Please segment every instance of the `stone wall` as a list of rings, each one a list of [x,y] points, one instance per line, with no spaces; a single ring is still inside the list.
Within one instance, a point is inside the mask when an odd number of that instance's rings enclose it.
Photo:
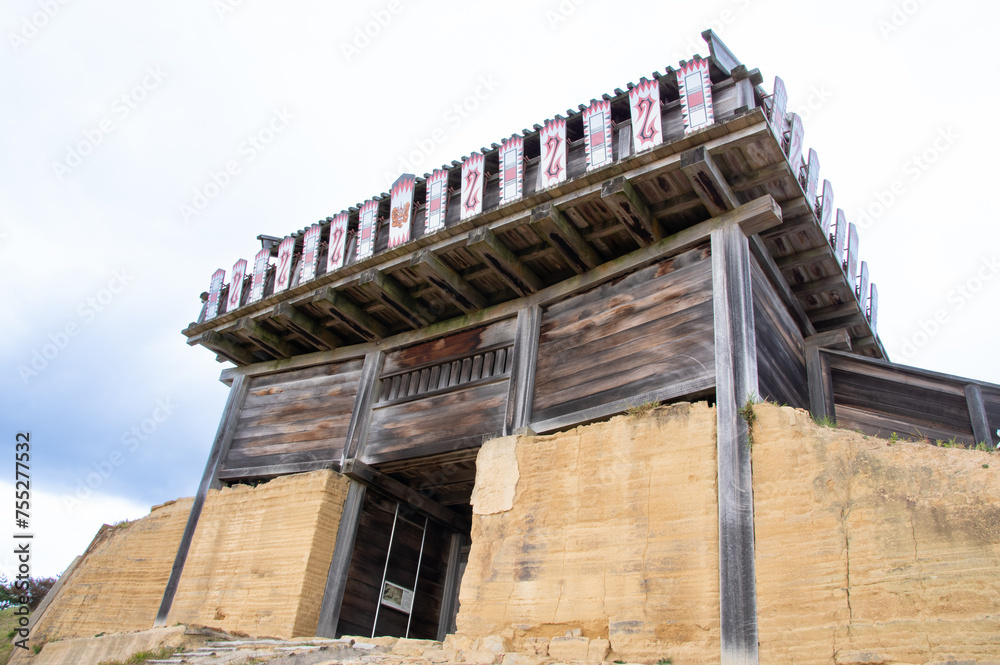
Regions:
[[[756,559],[761,663],[921,663],[956,660],[1000,661],[1000,454],[944,448],[928,443],[891,442],[843,430],[816,427],[806,412],[760,404],[753,451]]]
[[[512,437],[492,441],[481,450],[478,462],[471,550],[460,593],[459,633],[466,637],[503,636],[518,650],[531,651],[540,638],[560,637],[560,648],[577,646],[583,658],[588,658],[588,641],[564,638],[565,632],[580,629],[582,638],[610,639],[611,658],[655,661],[666,656],[683,663],[718,663],[719,657],[718,537],[716,475],[715,410],[701,403],[666,406],[643,415],[621,417],[550,436]]]
[[[202,513],[167,622],[202,625],[255,636],[288,637],[314,635],[348,485],[347,479],[330,470],[280,477],[257,487],[239,485],[211,493]]]

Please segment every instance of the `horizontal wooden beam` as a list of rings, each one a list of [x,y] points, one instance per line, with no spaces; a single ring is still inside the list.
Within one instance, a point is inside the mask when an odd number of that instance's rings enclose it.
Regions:
[[[268,330],[261,324],[246,316],[238,319],[231,331],[243,334],[256,344],[264,348],[267,352],[280,358],[286,358],[296,355],[295,348],[277,334]]]
[[[786,162],[784,160],[767,166],[746,175],[733,177],[730,187],[733,192],[742,192],[752,188],[764,185],[779,178],[791,175]]]
[[[573,270],[579,274],[594,268],[603,262],[597,253],[583,237],[577,227],[564,216],[558,208],[549,204],[543,204],[532,211],[531,224],[539,235],[562,255]]]
[[[465,312],[472,312],[482,309],[487,306],[487,301],[480,292],[451,268],[439,257],[429,250],[421,250],[414,254],[410,262],[410,266],[440,292],[444,296]]]
[[[832,250],[829,245],[825,245],[787,256],[774,259],[776,264],[781,270],[791,269],[814,263],[821,260],[833,258]],[[813,223],[810,219],[807,223]]]
[[[247,365],[259,362],[258,358],[247,348],[235,343],[220,333],[209,330],[189,339],[188,344],[200,344],[237,365]]]
[[[436,317],[425,307],[409,294],[395,279],[376,268],[372,268],[360,274],[358,282],[359,287],[368,284],[374,285],[377,292],[377,297],[381,301],[413,327],[419,328],[433,323]]]
[[[364,339],[372,341],[384,338],[389,334],[386,327],[343,294],[328,286],[320,288],[312,299],[314,304],[321,305],[353,331]]]
[[[602,200],[625,227],[628,232],[640,246],[645,246],[662,239],[663,235],[660,224],[651,211],[648,205],[629,180],[622,175],[603,184],[601,191]]]
[[[479,227],[470,232],[467,243],[468,248],[474,252],[519,294],[523,296],[535,293],[543,287],[543,283],[535,273],[525,266],[518,256],[498,239],[495,234],[486,227]]]
[[[241,467],[224,469],[218,473],[218,480],[228,482],[246,479],[269,478],[297,473],[302,473],[326,469],[338,469],[339,461],[312,460],[308,461],[263,466]]]
[[[297,332],[315,346],[321,349],[334,349],[342,344],[342,340],[322,325],[318,321],[288,302],[278,303],[270,317],[280,321]]]
[[[343,475],[362,483],[418,510],[435,520],[461,533],[467,533],[471,527],[470,522],[463,516],[442,505],[392,477],[354,458],[345,461],[342,471]]]
[[[792,287],[793,292],[800,295],[832,290],[841,287],[847,288],[846,281],[844,277],[840,275],[827,277],[797,285]]]
[[[681,170],[690,182],[693,188],[713,217],[734,209],[739,206],[739,201],[716,165],[713,159],[703,145],[683,153],[681,160]]]

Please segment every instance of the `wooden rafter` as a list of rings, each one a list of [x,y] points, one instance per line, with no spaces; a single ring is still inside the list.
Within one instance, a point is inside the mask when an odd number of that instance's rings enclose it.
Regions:
[[[703,145],[682,154],[681,159],[681,169],[708,210],[713,217],[734,209],[740,205],[736,196],[719,170],[713,159]]]
[[[248,349],[232,341],[224,335],[215,331],[210,330],[188,340],[188,344],[200,344],[226,359],[238,365],[245,365],[258,362],[258,358]]]
[[[469,313],[485,308],[488,301],[470,284],[453,270],[439,257],[429,250],[421,250],[414,255],[409,265],[440,293],[465,312]]]
[[[321,287],[313,298],[313,303],[326,309],[362,338],[371,341],[382,339],[388,335],[388,330],[383,324],[366,312],[358,305],[332,287]]]
[[[279,358],[291,357],[296,353],[294,347],[275,333],[268,330],[262,325],[248,316],[244,316],[236,321],[231,331],[242,334],[269,353]]]
[[[374,286],[377,292],[377,298],[414,328],[419,328],[433,323],[436,318],[429,310],[412,297],[398,281],[375,267],[362,272],[359,276],[358,286],[369,284]]]
[[[532,210],[531,223],[539,235],[562,255],[573,270],[579,274],[595,267],[601,263],[601,259],[596,252],[583,237],[579,231],[561,212],[558,208],[549,204],[544,204]]]
[[[475,253],[518,293],[523,296],[535,293],[543,287],[541,279],[529,268],[524,264],[518,256],[498,239],[488,227],[479,227],[469,233],[467,246]]]
[[[271,318],[277,319],[287,326],[293,329],[310,342],[321,349],[334,349],[342,344],[342,340],[315,319],[290,303],[284,302],[278,304],[272,312]]]
[[[601,191],[602,200],[622,223],[628,232],[642,247],[660,240],[664,236],[659,222],[652,213],[648,205],[634,188],[630,181],[622,175],[603,184]]]

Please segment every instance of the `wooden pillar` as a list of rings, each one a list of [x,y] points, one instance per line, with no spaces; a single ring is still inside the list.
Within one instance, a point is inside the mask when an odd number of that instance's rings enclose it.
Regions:
[[[985,443],[992,451],[994,446],[992,432],[989,425],[981,390],[980,386],[973,384],[969,384],[965,386],[964,390],[970,415],[970,419],[974,435],[975,443]]]
[[[454,532],[451,537],[447,569],[443,591],[438,630],[436,637],[437,641],[443,641],[449,632],[458,608],[458,593],[461,580],[461,550],[464,543],[464,535]]]
[[[320,611],[316,635],[320,637],[335,637],[339,622],[342,603],[354,550],[354,546],[361,517],[367,486],[355,480],[351,480],[341,517]]]
[[[342,470],[348,461],[362,456],[367,437],[373,403],[376,398],[376,391],[380,374],[384,363],[384,354],[380,349],[366,354],[359,381],[359,385],[350,422],[348,428],[341,463]]]
[[[541,319],[541,309],[537,304],[518,311],[513,351],[514,357],[509,383],[509,389],[503,431],[503,436],[509,436],[528,426],[530,422]]]
[[[847,350],[851,350],[851,343],[849,333],[845,328],[816,334],[805,338],[805,353],[810,409],[811,416],[817,420],[826,419],[832,422],[835,418],[835,407],[832,380],[828,358],[820,352],[820,348],[835,348]]]
[[[748,241],[740,227],[734,224],[712,231],[711,238],[715,332],[719,535],[720,559],[721,661],[724,665],[737,664],[744,665],[758,663],[758,645],[755,576],[751,454],[747,424],[739,410],[757,393],[758,383]]]
[[[219,487],[218,475],[229,449],[236,427],[241,409],[248,391],[249,379],[242,373],[234,378],[215,439],[177,551],[153,627],[164,626],[174,598],[199,518],[209,489]]]

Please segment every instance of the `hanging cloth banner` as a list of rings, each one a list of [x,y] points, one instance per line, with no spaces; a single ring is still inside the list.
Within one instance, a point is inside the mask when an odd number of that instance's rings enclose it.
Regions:
[[[462,163],[461,204],[460,218],[464,220],[481,213],[483,208],[484,157],[483,153],[473,153]]]
[[[263,297],[264,290],[266,283],[266,276],[268,268],[268,260],[270,253],[270,249],[261,249],[256,255],[254,261],[254,272],[251,285],[251,290],[249,300],[250,304],[260,301]]]
[[[708,61],[697,59],[685,64],[677,73],[677,77],[682,105],[684,132],[688,134],[714,123],[714,114]]]
[[[290,286],[293,254],[295,245],[295,240],[293,236],[288,236],[279,244],[274,293],[279,293],[285,291]]]
[[[523,190],[524,141],[522,137],[513,136],[503,142],[500,151],[500,205],[506,204],[521,198]]]
[[[393,184],[391,188],[390,215],[391,220],[389,231],[388,248],[394,248],[410,240],[410,233],[415,183],[415,176],[411,174],[402,174]]]
[[[558,184],[566,180],[567,176],[566,165],[567,159],[566,120],[561,118],[546,121],[539,135],[541,155],[539,172],[540,182],[539,189],[544,189]]]
[[[652,148],[661,143],[663,139],[659,87],[658,81],[649,81],[643,78],[639,84],[629,91],[629,100],[631,112],[632,134],[636,153]]]
[[[349,214],[346,212],[342,212],[333,217],[330,226],[328,244],[327,265],[326,274],[334,272],[344,266],[346,257]]]
[[[213,273],[211,280],[209,294],[206,306],[204,320],[207,321],[216,318],[218,311],[220,296],[225,276],[225,270],[219,269]]]
[[[377,229],[377,214],[378,202],[374,199],[364,202],[359,213],[359,233],[357,243],[356,259],[359,261],[373,256],[375,239]]]
[[[321,228],[319,224],[313,224],[305,233],[303,239],[302,268],[299,280],[299,284],[307,282],[315,278],[317,269],[319,250],[318,252],[321,233]]]
[[[436,169],[426,183],[426,213],[424,234],[429,234],[444,228],[448,194],[448,171],[444,169]]]
[[[589,171],[611,164],[613,160],[612,149],[612,134],[610,108],[610,102],[594,100],[583,112],[587,169]]]
[[[233,266],[231,283],[230,284],[226,311],[230,312],[238,309],[241,305],[244,283],[247,265],[247,261],[243,259],[239,259]]]

